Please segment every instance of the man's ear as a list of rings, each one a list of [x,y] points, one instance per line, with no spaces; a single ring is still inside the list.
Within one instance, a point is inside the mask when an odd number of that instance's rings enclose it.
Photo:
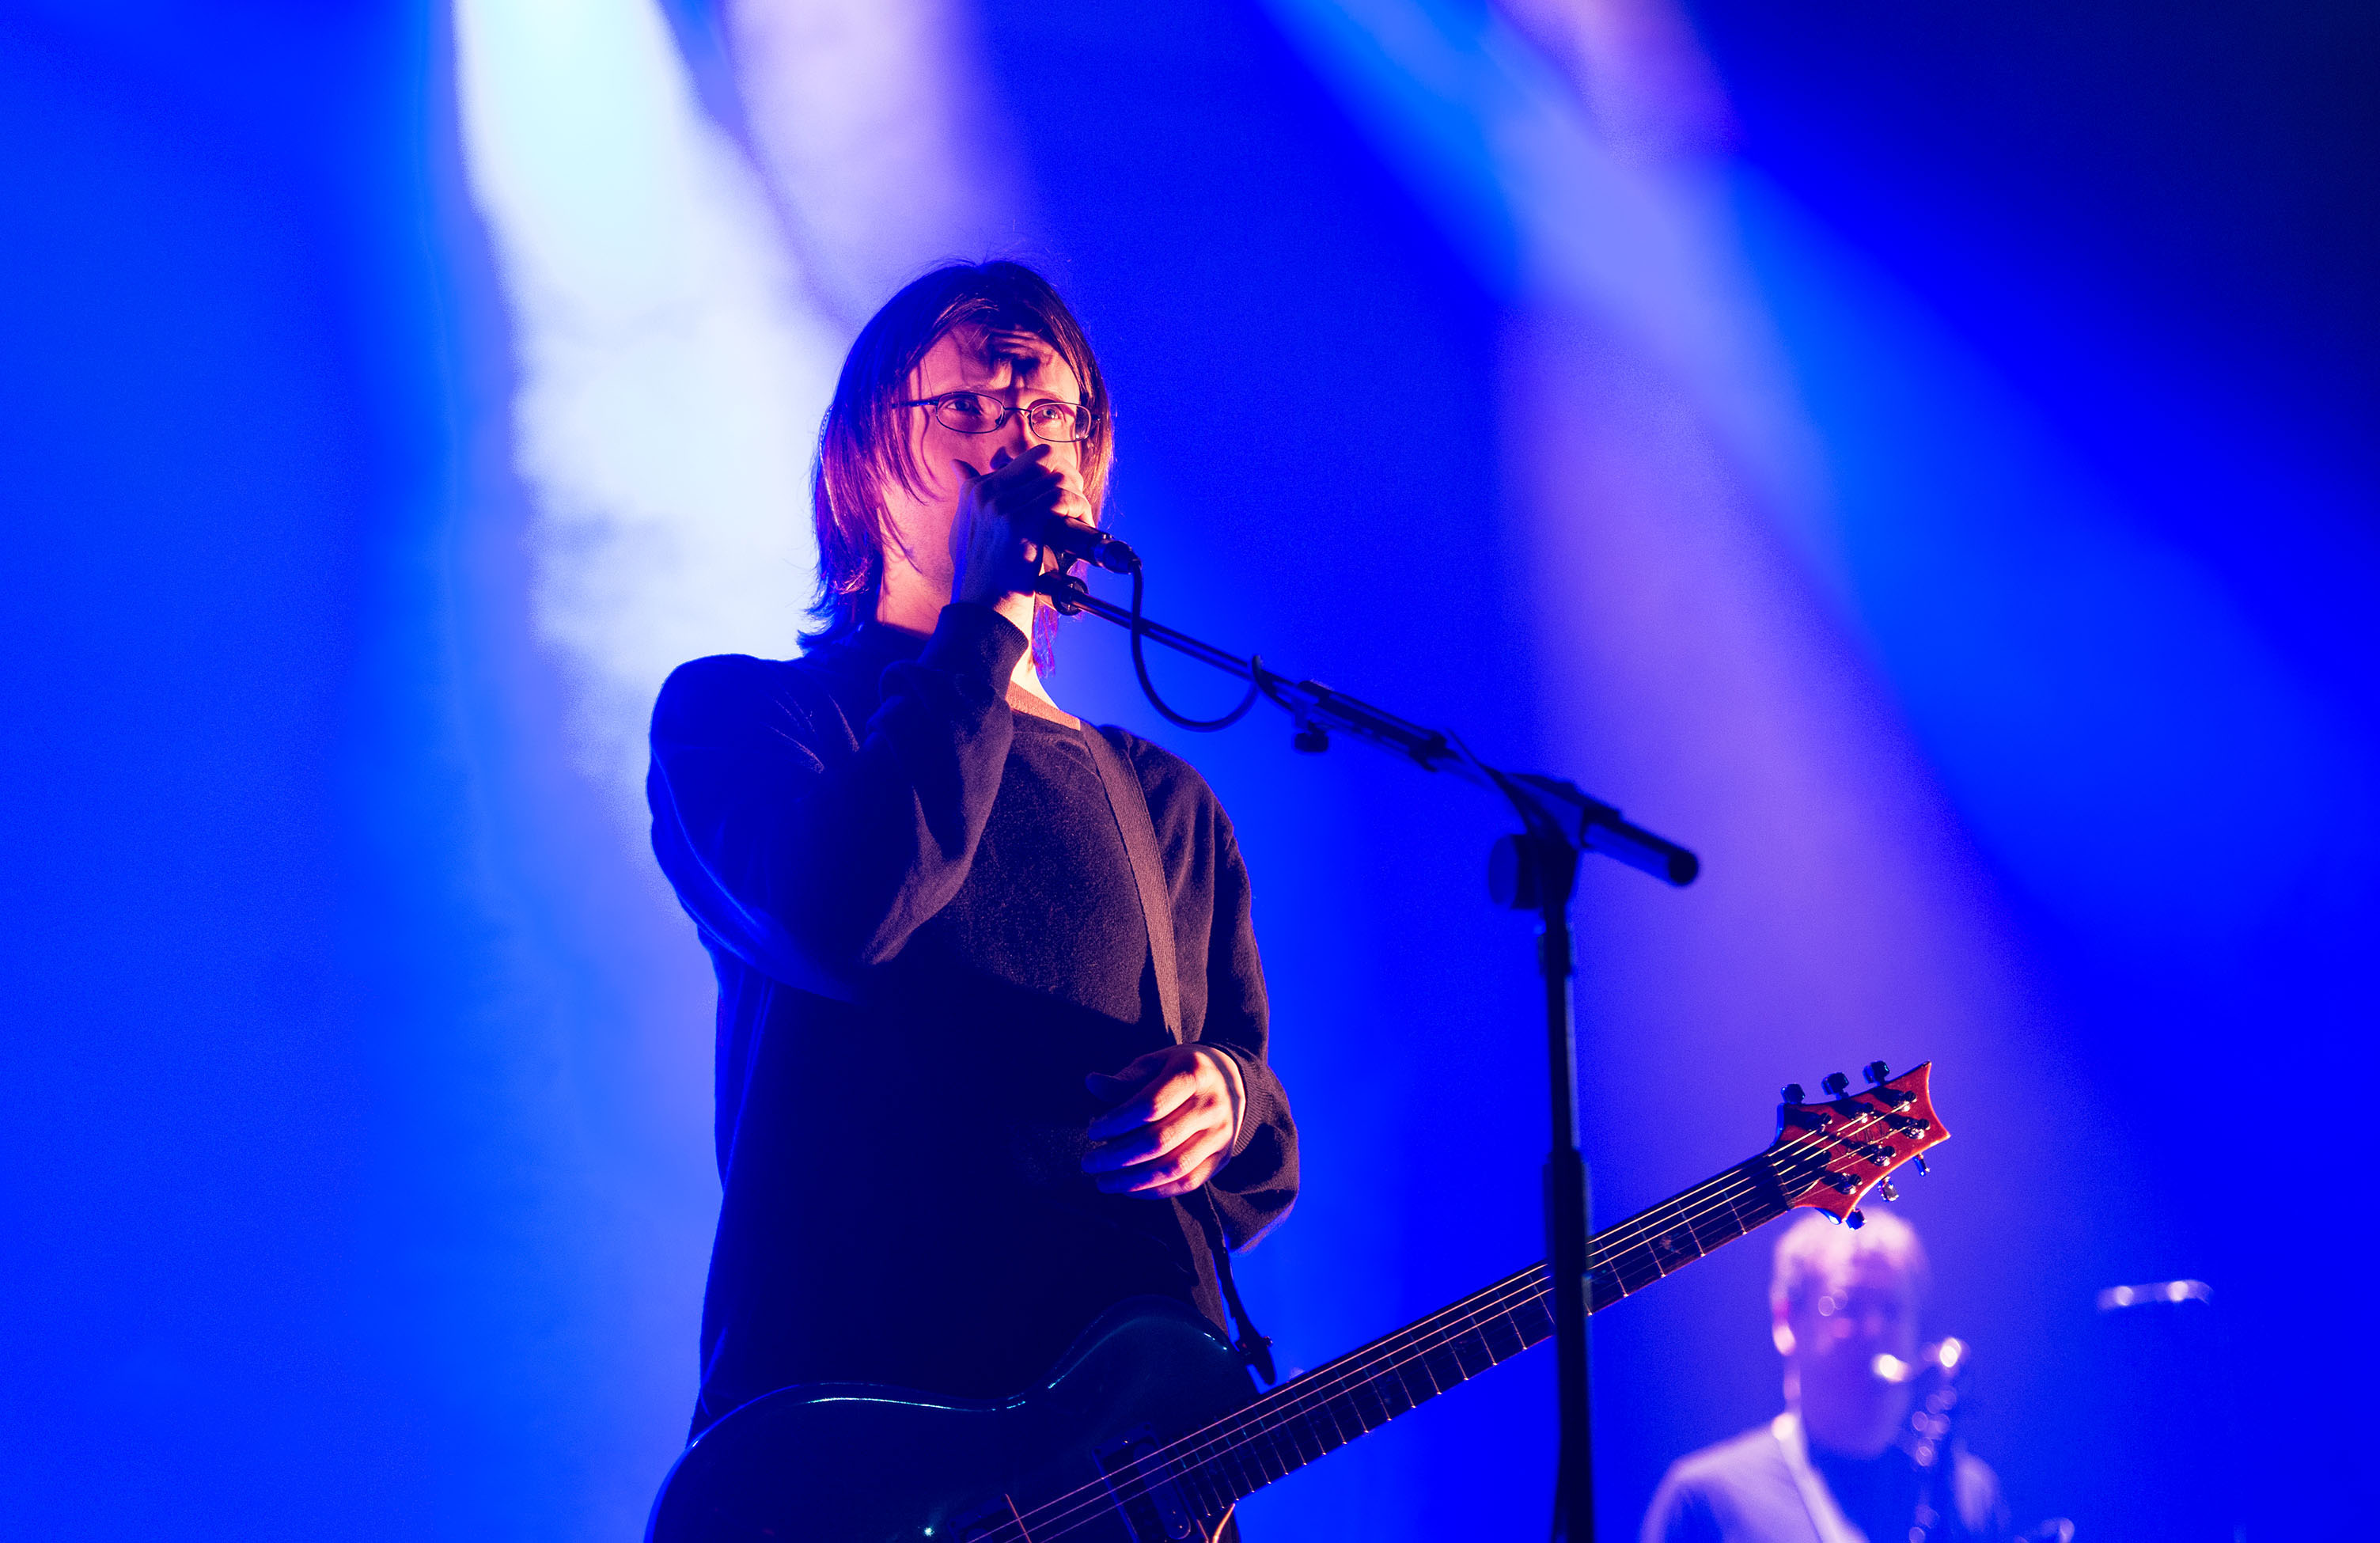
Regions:
[[[1790,1359],[1793,1355],[1797,1342],[1790,1322],[1788,1307],[1784,1302],[1772,1303],[1772,1318],[1771,1333],[1772,1343],[1779,1355]]]

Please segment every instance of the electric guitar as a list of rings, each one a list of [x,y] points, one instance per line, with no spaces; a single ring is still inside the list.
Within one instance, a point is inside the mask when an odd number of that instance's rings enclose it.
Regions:
[[[1176,1543],[1212,1538],[1236,1500],[1554,1334],[1549,1282],[1540,1263],[1320,1367],[1259,1394],[1239,1354],[1189,1307],[1159,1298],[1133,1299],[1105,1313],[1036,1386],[1001,1403],[958,1401],[862,1384],[809,1384],[766,1394],[735,1409],[686,1450],[666,1479],[649,1523],[648,1543]],[[1897,1169],[1949,1137],[1929,1100],[1930,1062],[1889,1081],[1878,1062],[1857,1094],[1840,1072],[1825,1080],[1831,1101],[1806,1102],[1798,1085],[1786,1087],[1776,1140],[1762,1153],[1593,1237],[1588,1311],[1602,1309],[1796,1207],[1817,1208],[1858,1227],[1860,1202]]]

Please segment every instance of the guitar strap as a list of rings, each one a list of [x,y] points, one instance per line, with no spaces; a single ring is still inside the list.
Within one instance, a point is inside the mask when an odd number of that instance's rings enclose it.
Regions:
[[[1169,891],[1146,794],[1135,772],[1101,731],[1086,724],[1079,731],[1099,773],[1135,875],[1162,1017],[1172,1040],[1177,1044],[1184,1042],[1177,959]],[[1220,1287],[1240,1338],[1235,1347],[1269,1386],[1277,1381],[1270,1340],[1257,1331],[1248,1318],[1233,1280],[1227,1241],[1211,1196],[1202,1187],[1179,1202],[1198,1221],[1213,1259]]]

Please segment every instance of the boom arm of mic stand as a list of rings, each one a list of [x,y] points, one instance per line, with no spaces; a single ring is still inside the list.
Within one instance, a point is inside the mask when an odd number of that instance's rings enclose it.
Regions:
[[[1428,771],[1450,771],[1500,792],[1521,817],[1526,834],[1504,838],[1490,859],[1490,886],[1500,904],[1537,910],[1542,921],[1538,954],[1545,997],[1552,1148],[1546,1168],[1548,1276],[1557,1343],[1558,1447],[1554,1517],[1555,1543],[1593,1543],[1595,1533],[1587,1328],[1591,1249],[1588,1172],[1580,1147],[1572,981],[1576,964],[1570,911],[1579,853],[1595,850],[1681,887],[1694,881],[1700,866],[1694,853],[1622,820],[1618,809],[1556,778],[1503,772],[1478,759],[1452,735],[1421,726],[1314,681],[1293,681],[1265,668],[1258,657],[1242,659],[1142,616],[1138,573],[1130,610],[1093,598],[1080,579],[1061,572],[1043,577],[1039,587],[1065,614],[1089,612],[1133,632],[1135,667],[1154,702],[1156,691],[1141,663],[1141,640],[1152,639],[1251,684],[1249,701],[1208,728],[1236,720],[1259,693],[1289,711],[1298,723],[1302,747],[1323,748],[1330,733],[1345,733],[1403,755]],[[1158,703],[1170,719],[1200,726]]]
[[[1449,772],[1498,791],[1513,803],[1526,823],[1581,850],[1592,850],[1680,887],[1693,882],[1700,870],[1695,853],[1624,820],[1618,808],[1586,795],[1572,783],[1536,774],[1502,772],[1482,762],[1450,734],[1418,725],[1318,681],[1295,681],[1264,667],[1259,658],[1244,659],[1092,595],[1079,577],[1059,572],[1044,576],[1039,587],[1063,614],[1088,613],[1253,685],[1305,728],[1349,735],[1399,754],[1431,772]]]

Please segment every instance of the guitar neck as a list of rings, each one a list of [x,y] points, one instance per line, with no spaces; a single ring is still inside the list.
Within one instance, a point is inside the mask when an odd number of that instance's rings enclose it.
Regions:
[[[1513,1274],[1432,1315],[1272,1390],[1218,1424],[1182,1439],[1168,1454],[1191,1490],[1213,1508],[1209,1514],[1548,1338],[1555,1332],[1548,1280],[1542,1263]],[[1784,1213],[1790,1202],[1766,1153],[1594,1235],[1590,1251],[1589,1312],[1597,1311]]]

